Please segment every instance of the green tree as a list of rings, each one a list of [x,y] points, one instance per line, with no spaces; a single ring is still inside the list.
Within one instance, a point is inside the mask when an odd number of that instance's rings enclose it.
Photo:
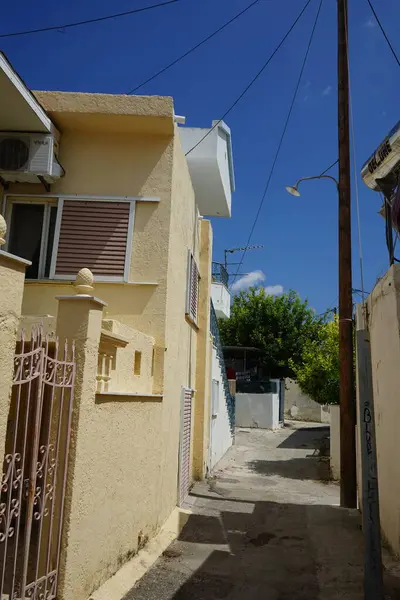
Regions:
[[[235,297],[231,309],[231,315],[230,319],[219,321],[219,327],[223,345],[231,345],[255,347],[261,350],[260,360],[264,373],[271,378],[279,378],[294,377],[294,367],[301,362],[304,344],[308,341],[318,339],[318,333],[321,326],[321,320],[315,316],[314,312],[308,305],[307,301],[302,301],[298,294],[292,291],[277,297],[266,294],[264,288],[251,288],[247,291],[241,293]]]
[[[321,404],[339,404],[339,329],[338,320],[336,317],[333,321],[323,324],[319,331],[318,338],[314,340],[310,340],[304,345],[302,355],[302,362],[292,365],[296,380],[302,392]]]

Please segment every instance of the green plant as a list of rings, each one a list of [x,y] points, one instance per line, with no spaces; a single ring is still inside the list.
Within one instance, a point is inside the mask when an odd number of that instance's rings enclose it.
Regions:
[[[231,317],[227,320],[220,320],[219,327],[223,345],[254,347],[260,349],[260,364],[265,375],[271,378],[279,378],[294,377],[295,373],[294,369],[302,361],[303,351],[305,344],[318,338],[318,333],[322,323],[309,306],[307,301],[303,301],[296,292],[292,291],[277,297],[268,295],[263,288],[252,288],[235,296],[231,309]]]
[[[301,362],[291,362],[294,373],[294,377],[298,384],[302,392],[320,404],[339,404],[339,324],[336,317],[333,321],[322,324],[319,330],[317,339],[310,340],[303,346]]]

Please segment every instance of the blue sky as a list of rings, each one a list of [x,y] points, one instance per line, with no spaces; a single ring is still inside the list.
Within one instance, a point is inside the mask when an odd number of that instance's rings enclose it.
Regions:
[[[295,289],[320,312],[337,304],[337,197],[335,187],[325,180],[303,184],[301,198],[290,197],[283,188],[302,176],[318,174],[337,159],[336,65],[336,1],[325,0],[298,96],[278,163],[252,240],[253,244],[264,244],[265,249],[247,253],[241,272],[261,271],[266,276],[263,285]],[[184,52],[249,4],[251,0],[183,0],[176,4],[140,14],[57,32],[2,39],[1,47],[30,88],[35,89],[124,93]],[[141,89],[139,93],[174,96],[176,113],[187,116],[187,125],[205,127],[221,116],[258,70],[286,31],[303,5],[305,0],[261,0],[241,18],[183,61]],[[223,261],[223,248],[245,245],[265,185],[289,105],[319,1],[313,0],[297,27],[259,80],[226,120],[232,131],[236,181],[232,219],[214,220],[214,259]],[[366,0],[351,0],[349,14],[351,78],[355,125],[357,171],[399,118],[400,71],[372,17]],[[2,19],[0,33],[85,19],[152,4],[154,0],[117,0],[113,2],[85,0],[56,3],[52,0],[10,2]],[[380,206],[379,195],[368,190],[359,178],[361,221],[366,291],[371,290],[378,276],[383,274],[388,265],[383,220],[377,213]],[[388,34],[400,54],[398,35],[400,8],[399,0],[375,0],[375,4]],[[356,218],[353,210],[353,287],[360,288]]]

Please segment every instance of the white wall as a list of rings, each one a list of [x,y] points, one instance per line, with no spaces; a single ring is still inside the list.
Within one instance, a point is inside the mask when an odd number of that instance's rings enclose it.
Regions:
[[[228,156],[228,138],[225,132],[230,130],[225,124],[221,124],[208,134],[211,128],[201,128],[179,127],[179,131],[183,150],[187,153],[194,148],[187,157],[187,161],[200,212],[202,216],[231,217],[231,199],[232,194]],[[198,146],[194,147],[203,137],[204,139]]]
[[[219,394],[216,413],[213,415],[212,397],[213,393],[213,389],[211,387],[210,396],[211,400],[210,421],[210,443],[209,468],[212,469],[228,450],[232,444],[232,438],[226,401],[222,373],[215,346],[212,350],[212,369],[211,386],[213,386],[213,381],[218,382]]]
[[[272,429],[277,429],[281,426],[279,420],[279,393],[260,394],[254,393],[236,393],[236,427]]]
[[[216,314],[218,318],[229,318],[230,314],[231,296],[228,290],[223,283],[213,282],[211,288],[211,292],[212,300]]]
[[[285,413],[290,419],[305,421],[312,421],[326,423],[330,423],[330,407],[321,405],[316,402],[303,393],[296,382],[290,379],[285,379]]]

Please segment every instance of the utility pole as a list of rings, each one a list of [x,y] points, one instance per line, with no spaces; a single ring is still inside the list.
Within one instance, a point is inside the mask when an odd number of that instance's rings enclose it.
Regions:
[[[338,16],[338,132],[339,154],[339,349],[340,371],[340,447],[341,481],[340,491],[341,507],[355,508],[357,504],[355,428],[356,420],[354,389],[353,348],[352,291],[351,217],[350,139],[349,130],[349,96],[347,4],[347,0],[337,0]]]

